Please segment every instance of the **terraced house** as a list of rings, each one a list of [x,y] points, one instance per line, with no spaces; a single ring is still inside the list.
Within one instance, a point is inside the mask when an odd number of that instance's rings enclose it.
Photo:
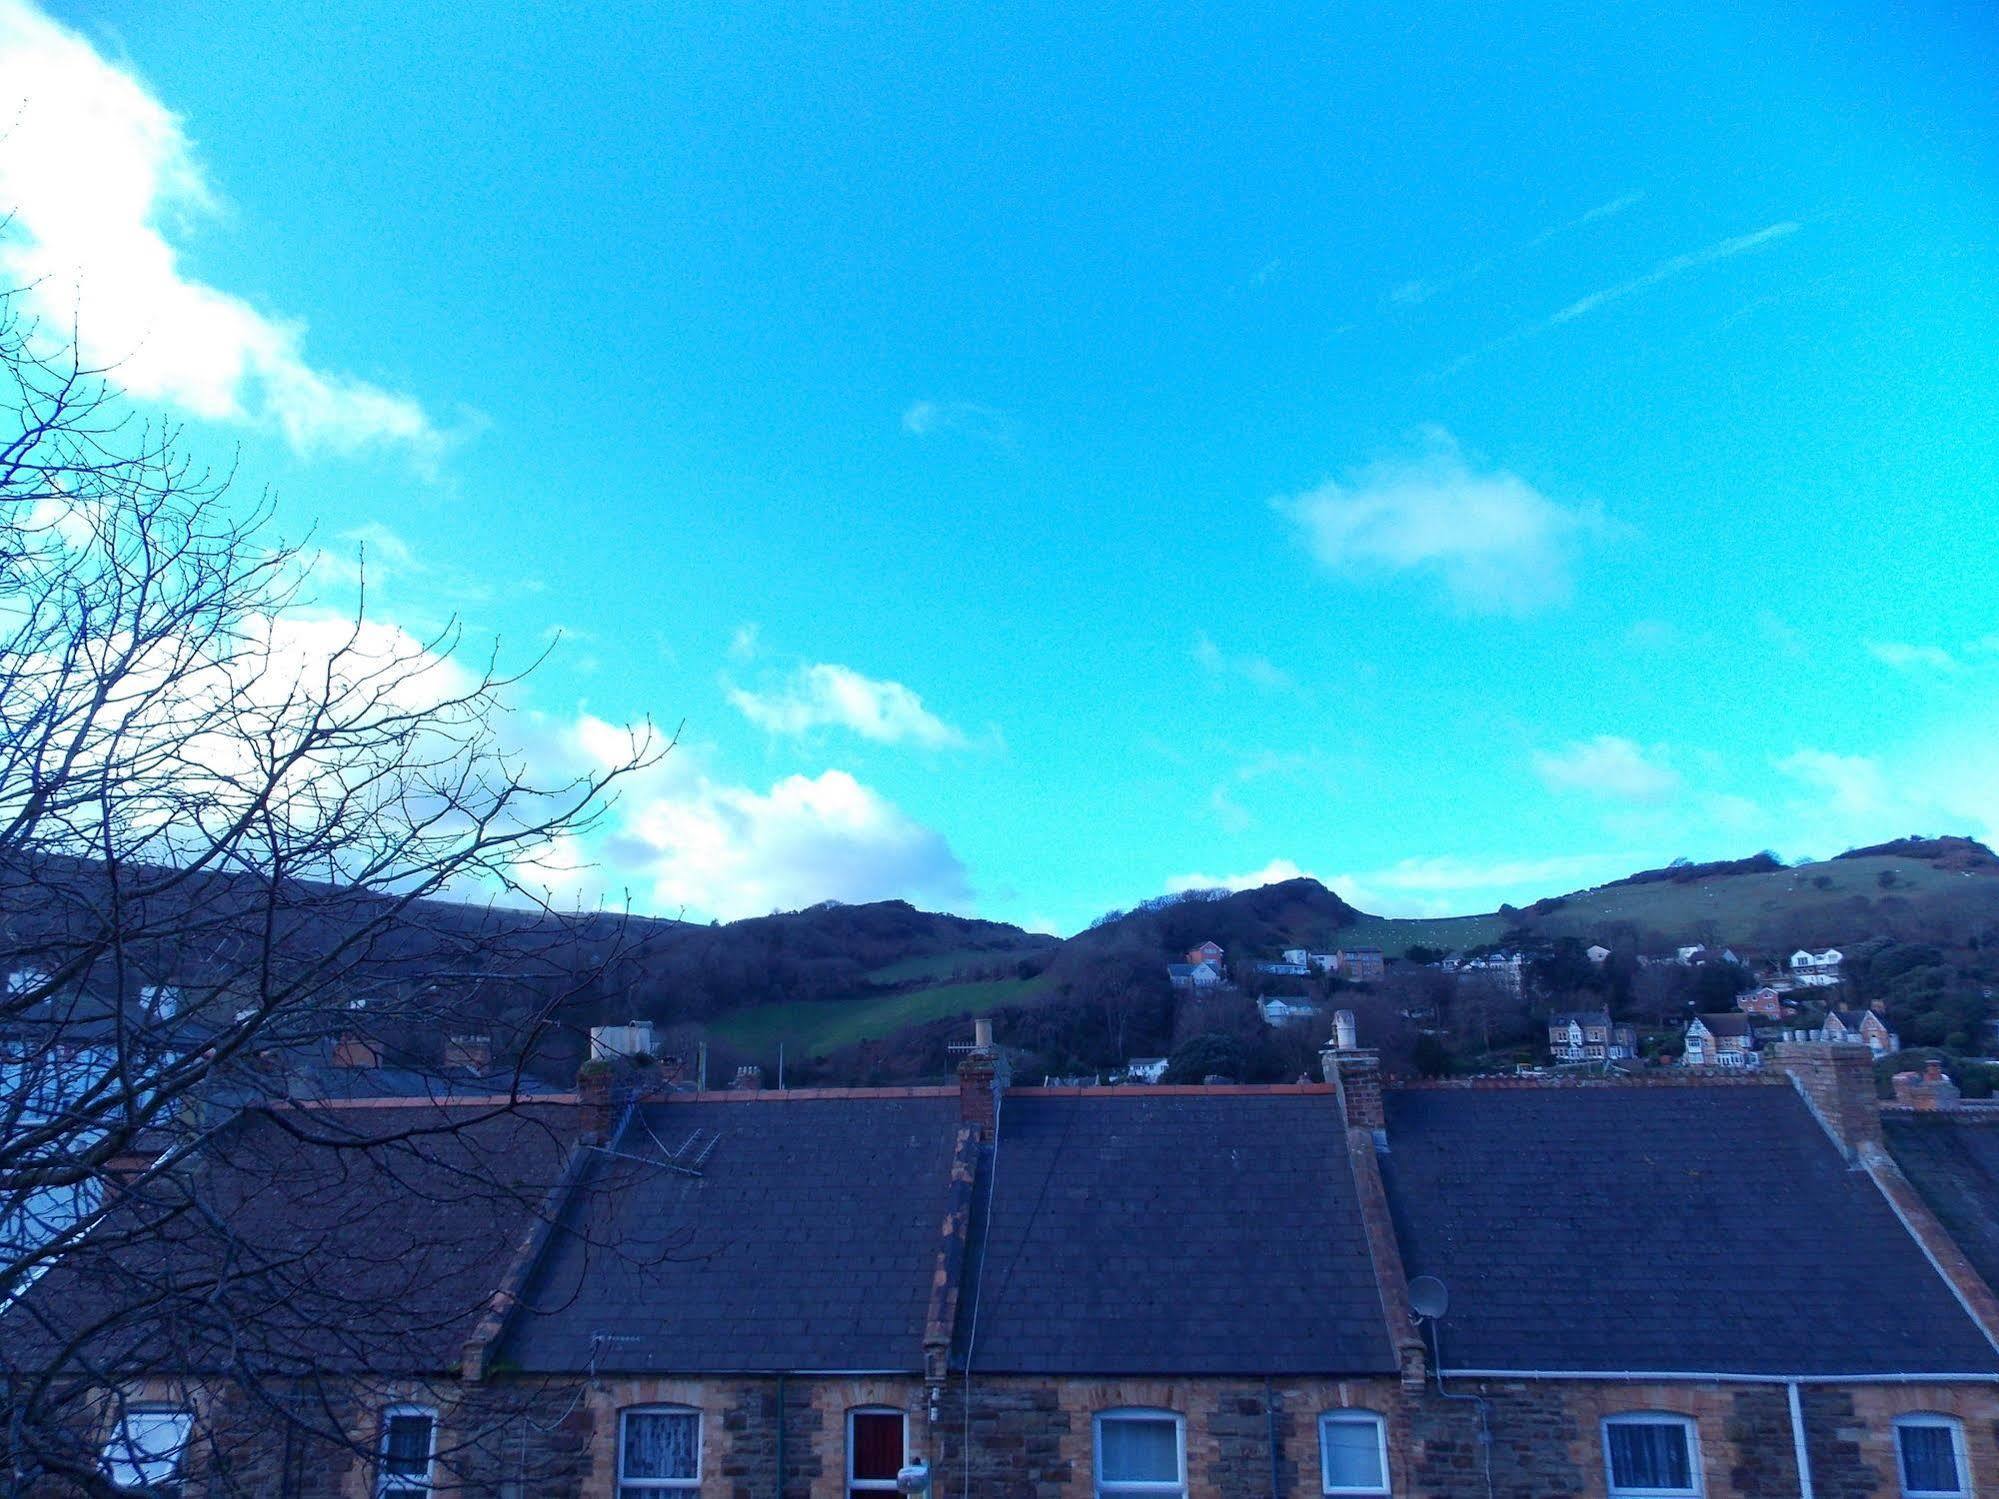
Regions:
[[[56,1266],[0,1323],[14,1421],[73,1432],[78,1461],[177,1494],[572,1496],[851,1499],[890,1494],[1206,1499],[1302,1496],[1931,1496],[1999,1493],[1999,1227],[1999,1131],[1936,1111],[1877,1106],[1865,1047],[1814,1043],[1773,1048],[1768,1070],[1736,1076],[1387,1086],[1368,1051],[1328,1051],[1323,1082],[1279,1087],[1008,1088],[1000,1051],[982,1041],[950,1088],[684,1094],[599,1065],[572,1095],[521,1105],[321,1102],[247,1113],[198,1167],[217,1213],[176,1215]],[[137,1276],[165,1266],[198,1296],[117,1314]],[[88,1375],[48,1373],[64,1347],[89,1346]]]

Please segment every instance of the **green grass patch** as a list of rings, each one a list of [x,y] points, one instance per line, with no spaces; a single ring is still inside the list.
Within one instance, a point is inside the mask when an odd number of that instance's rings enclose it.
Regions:
[[[717,1039],[755,1055],[774,1055],[781,1041],[792,1054],[818,1056],[858,1042],[887,1036],[907,1026],[1033,1001],[1046,987],[1041,979],[1007,980],[936,986],[888,996],[768,1005],[737,1012],[713,1024],[711,1034]]]

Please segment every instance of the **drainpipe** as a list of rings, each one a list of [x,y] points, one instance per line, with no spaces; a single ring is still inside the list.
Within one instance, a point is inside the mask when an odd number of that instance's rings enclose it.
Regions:
[[[774,1499],[784,1499],[785,1430],[786,1416],[786,1376],[780,1372],[776,1378],[776,1465]]]
[[[1271,1476],[1271,1499],[1282,1499],[1277,1420],[1270,1378],[1265,1377],[1264,1384]]]
[[[1799,1385],[1795,1380],[1787,1384],[1788,1401],[1796,1466],[1798,1474],[1800,1499],[1815,1499],[1808,1452]]]

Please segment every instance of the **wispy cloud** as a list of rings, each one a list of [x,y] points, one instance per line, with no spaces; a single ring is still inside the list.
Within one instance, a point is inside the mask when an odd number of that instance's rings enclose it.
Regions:
[[[1494,353],[1542,335],[1695,270],[1762,249],[1797,233],[1801,226],[1798,222],[1786,220],[1662,260],[1641,274],[1590,293],[1455,360],[1441,372],[1447,377]]]
[[[1529,331],[1540,332],[1574,321],[1595,311],[1696,269],[1744,254],[1794,234],[1801,227],[1794,221],[1783,221],[1746,234],[1724,240],[1699,250],[1672,257],[1659,263],[1643,274],[1584,296],[1558,310]]]
[[[1476,612],[1525,614],[1565,599],[1570,591],[1571,553],[1578,538],[1605,528],[1594,507],[1564,505],[1544,495],[1524,478],[1503,469],[1474,467],[1448,432],[1433,428],[1416,454],[1381,460],[1310,491],[1271,502],[1315,559],[1330,571],[1355,580],[1405,570],[1437,577],[1457,604]]]
[[[1646,194],[1642,191],[1632,191],[1600,204],[1575,217],[1544,230],[1528,242],[1527,248],[1534,248],[1580,228],[1620,215],[1645,200]]]
[[[1212,677],[1238,679],[1267,692],[1289,692],[1297,690],[1297,684],[1291,675],[1262,655],[1251,653],[1236,654],[1224,651],[1205,632],[1197,634],[1192,655],[1197,664]]]
[[[727,698],[750,721],[776,735],[798,736],[823,727],[842,728],[878,743],[912,743],[931,748],[960,748],[968,742],[961,731],[929,711],[918,694],[899,682],[873,679],[843,665],[824,663],[805,666],[782,686],[761,694],[728,685]]]
[[[1599,735],[1592,739],[1572,743],[1556,751],[1537,752],[1532,756],[1535,772],[1551,791],[1581,793],[1604,799],[1643,803],[1664,802],[1678,793],[1682,778],[1667,762],[1663,748],[1646,749],[1630,739],[1613,735]]]
[[[920,399],[911,403],[902,413],[901,424],[905,431],[919,438],[948,434],[960,436],[987,443],[1001,444],[1011,440],[1011,423],[1005,412],[991,406],[970,401]]]
[[[33,307],[57,330],[75,330],[88,358],[115,366],[116,381],[141,398],[168,402],[207,419],[269,423],[300,453],[350,453],[373,447],[402,448],[426,465],[435,462],[446,440],[417,399],[361,379],[317,367],[306,358],[304,324],[186,275],[171,235],[219,213],[220,199],[198,161],[182,122],[133,73],[106,60],[87,41],[23,0],[0,0],[0,97],[19,110],[0,144],[0,202],[13,216],[0,247],[0,272],[27,289]]]
[[[739,625],[732,635],[727,651],[729,659],[738,663],[751,661],[757,656],[760,646],[760,626],[757,622],[751,621]]]
[[[1870,656],[1884,664],[1902,671],[1928,670],[1950,672],[1958,670],[1961,663],[1949,649],[1933,644],[1915,644],[1899,642],[1869,642],[1866,648]]]

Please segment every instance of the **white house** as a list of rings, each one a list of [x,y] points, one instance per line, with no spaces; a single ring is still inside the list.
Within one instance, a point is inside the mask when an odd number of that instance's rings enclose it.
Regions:
[[[1818,952],[1802,949],[1791,954],[1788,964],[1791,976],[1797,984],[1807,987],[1825,987],[1835,985],[1840,981],[1840,970],[1844,954],[1834,947]]]
[[[1167,965],[1168,980],[1174,988],[1191,991],[1204,990],[1221,985],[1224,981],[1222,973],[1214,964],[1207,962],[1195,963],[1180,963]]]
[[[1257,1002],[1264,1024],[1275,1027],[1304,1023],[1319,1017],[1323,1008],[1306,996],[1268,997]]]
[[[1590,962],[1594,965],[1601,966],[1611,954],[1611,950],[1599,944],[1592,944],[1585,951]]]

